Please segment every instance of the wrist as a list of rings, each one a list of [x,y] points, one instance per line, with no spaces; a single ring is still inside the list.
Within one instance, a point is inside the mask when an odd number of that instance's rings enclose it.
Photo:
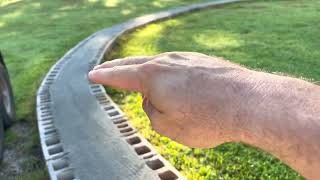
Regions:
[[[271,118],[271,116],[278,113],[274,111],[278,108],[273,109],[268,106],[273,104],[273,92],[279,92],[278,88],[280,87],[275,84],[275,82],[269,74],[255,71],[248,70],[239,75],[237,80],[234,84],[238,84],[237,94],[237,98],[233,98],[233,101],[237,100],[234,107],[233,115],[232,124],[230,128],[234,137],[233,140],[236,141],[240,141],[248,143],[255,141],[259,141],[263,135],[264,121]]]
[[[243,137],[247,137],[251,135],[249,130],[252,125],[253,116],[252,111],[255,107],[255,102],[261,102],[263,97],[259,96],[261,93],[259,85],[260,83],[257,77],[257,72],[245,69],[246,68],[231,68],[221,75],[217,76],[213,73],[212,77],[213,81],[211,82],[212,88],[214,91],[211,95],[212,99],[210,100],[211,104],[211,113],[208,117],[217,117],[211,120],[214,128],[214,131],[218,132],[216,136],[217,136],[220,142],[235,142],[244,141]]]

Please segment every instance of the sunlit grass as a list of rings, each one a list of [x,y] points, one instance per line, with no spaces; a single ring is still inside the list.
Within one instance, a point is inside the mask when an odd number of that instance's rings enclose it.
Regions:
[[[109,0],[105,2],[105,6],[108,7],[115,7],[119,5],[120,1],[124,2],[122,1],[124,0]]]
[[[40,159],[40,148],[37,130],[35,112],[35,98],[37,89],[40,84],[42,79],[51,66],[71,48],[83,39],[93,33],[104,28],[123,22],[131,18],[148,13],[155,12],[167,8],[202,1],[200,0],[158,0],[152,1],[144,0],[86,0],[82,1],[70,0],[56,0],[52,1],[48,0],[41,1],[35,0],[26,0],[22,1],[10,0],[0,0],[0,49],[5,56],[6,62],[11,78],[14,91],[17,110],[18,121],[26,122],[32,129],[32,134],[29,138],[16,136],[9,130],[6,136],[8,141],[6,147],[21,149],[25,156],[34,157]],[[43,179],[44,174],[44,162],[38,166],[33,166],[34,170],[26,168],[21,175],[21,179]],[[156,2],[162,6],[153,5],[153,2]],[[38,154],[34,153],[36,148]]]
[[[0,7],[3,6],[5,6],[9,4],[21,1],[22,0],[0,0]]]
[[[269,72],[281,72],[293,76],[316,81],[320,81],[320,63],[319,59],[320,55],[319,41],[320,35],[319,31],[320,25],[320,2],[315,0],[305,0],[303,1],[258,1],[233,5],[195,13],[163,22],[150,25],[122,37],[118,42],[108,59],[119,58],[128,56],[147,55],[152,55],[168,51],[194,51],[216,56],[220,56],[253,69],[261,70]],[[141,107],[141,96],[136,93],[129,93],[108,89],[115,99],[130,118],[132,123],[155,147],[163,155],[180,171],[190,179],[303,179],[299,175],[281,162],[267,153],[245,145],[236,143],[226,144],[213,149],[190,149],[159,135],[152,130],[149,122]]]

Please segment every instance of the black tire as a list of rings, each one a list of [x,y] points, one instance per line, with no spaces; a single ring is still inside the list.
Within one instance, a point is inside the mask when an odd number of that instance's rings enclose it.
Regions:
[[[0,116],[3,122],[4,128],[7,128],[11,126],[16,117],[14,101],[13,94],[10,82],[8,73],[4,65],[2,64],[0,64],[0,110]]]

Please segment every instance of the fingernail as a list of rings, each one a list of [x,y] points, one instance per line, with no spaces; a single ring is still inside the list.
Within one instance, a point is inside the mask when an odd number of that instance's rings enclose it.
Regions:
[[[100,65],[97,65],[92,69],[95,70],[97,69],[100,68]]]
[[[88,74],[89,79],[92,79],[93,75],[94,77],[95,71],[96,70],[91,70]]]

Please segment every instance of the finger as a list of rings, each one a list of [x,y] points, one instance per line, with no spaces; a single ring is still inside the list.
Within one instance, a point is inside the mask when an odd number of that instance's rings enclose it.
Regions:
[[[151,123],[153,129],[158,133],[165,136],[169,136],[168,130],[169,129],[165,127],[168,125],[168,122],[166,122],[166,115],[161,112],[153,106],[148,98],[144,97],[142,106],[148,117]]]
[[[106,68],[98,69],[90,71],[88,75],[89,79],[95,83],[109,86],[126,90],[130,90],[142,92],[141,83],[138,74],[137,66],[135,65],[126,65],[124,66],[117,66],[110,68]]]
[[[116,66],[130,65],[137,64],[142,64],[151,60],[152,58],[152,56],[136,56],[134,57],[128,57],[120,59],[116,59],[109,61],[103,63],[103,64],[95,66],[94,69],[94,70],[102,68],[110,68]]]
[[[144,95],[143,96],[143,101],[142,106],[144,110],[147,114],[148,115],[150,120],[160,119],[159,118],[158,114],[159,115],[162,114],[158,109],[153,106],[148,98]]]

